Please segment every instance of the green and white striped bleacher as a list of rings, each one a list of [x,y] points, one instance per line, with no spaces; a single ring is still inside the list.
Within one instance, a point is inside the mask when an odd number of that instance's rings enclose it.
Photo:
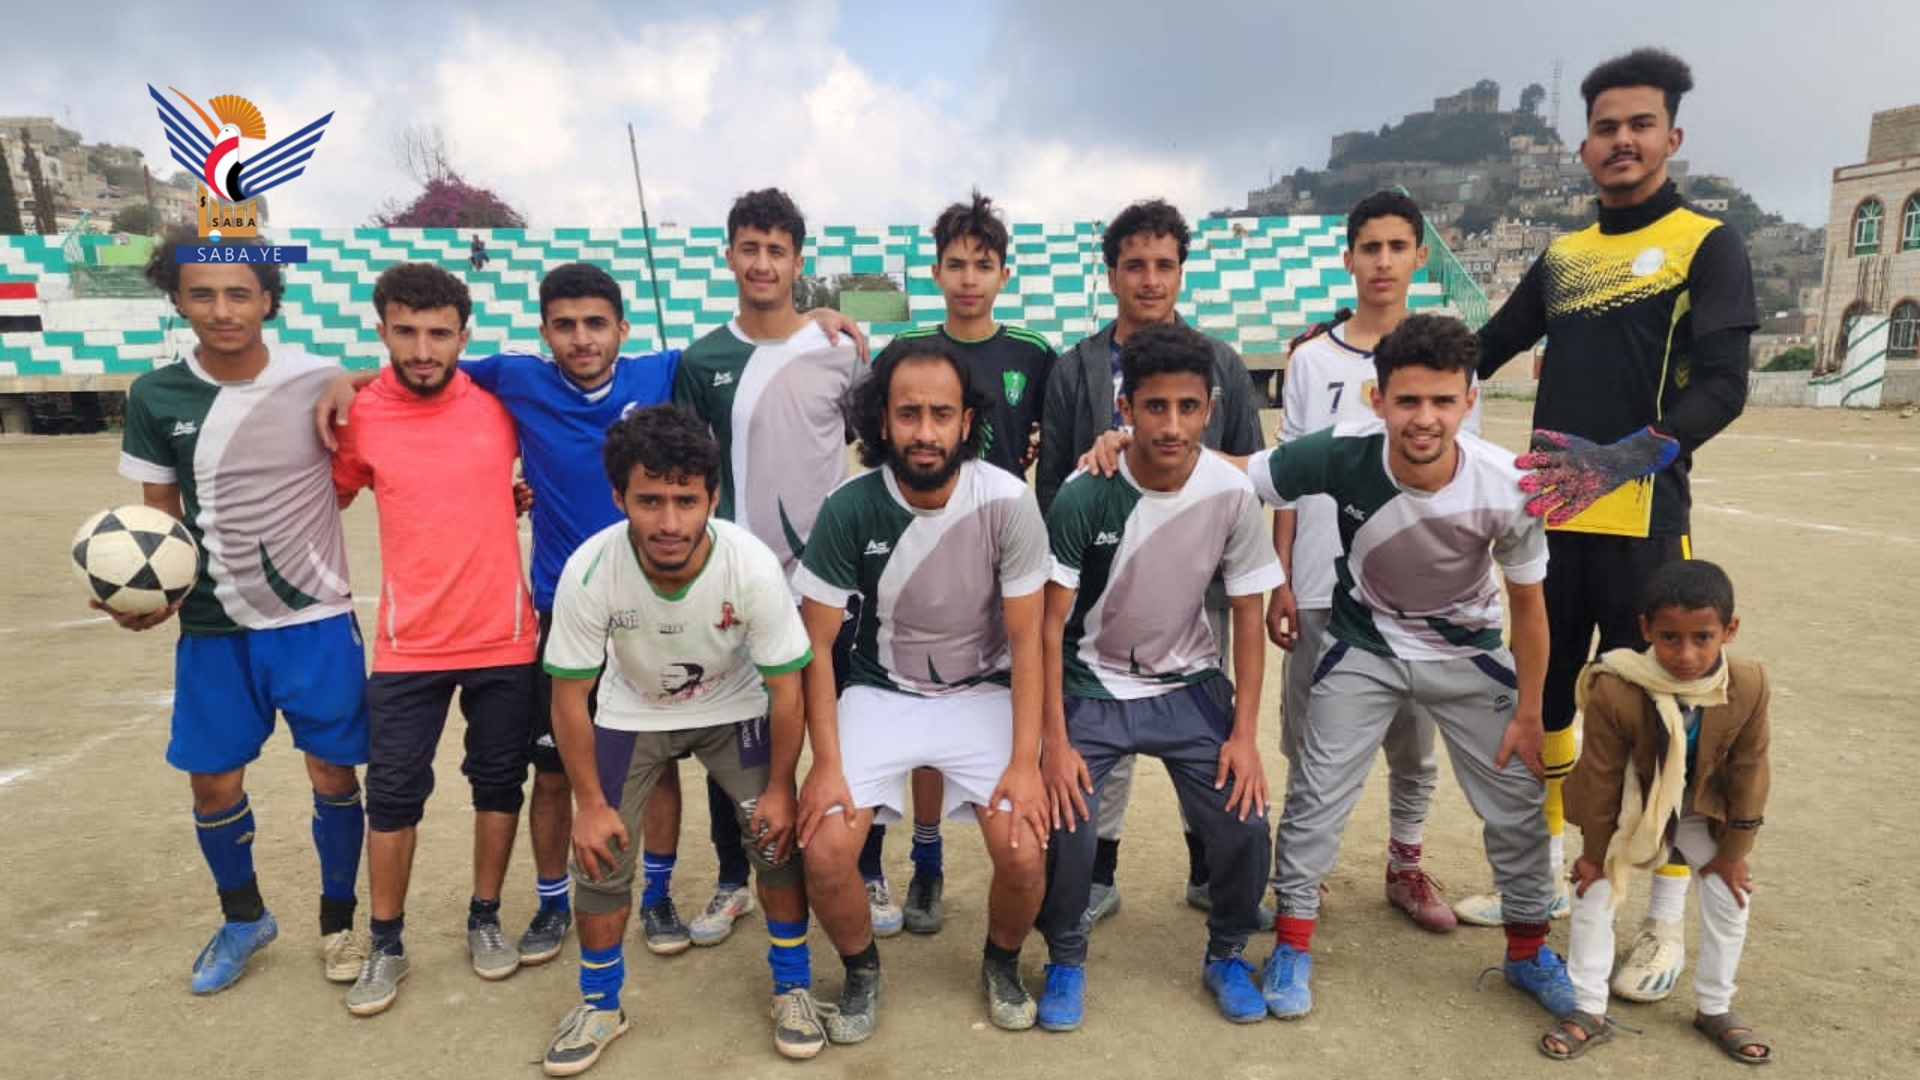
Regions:
[[[538,285],[542,273],[566,261],[588,261],[608,268],[625,289],[633,333],[628,352],[645,351],[662,345],[649,284],[645,234],[638,228],[480,230],[491,261],[479,272],[468,265],[471,230],[291,229],[273,240],[308,247],[309,262],[286,267],[287,290],[280,318],[268,327],[268,337],[358,366],[376,365],[382,356],[371,299],[374,281],[385,267],[407,259],[437,263],[463,277],[476,302],[469,352],[540,351]],[[1353,300],[1353,287],[1340,264],[1345,230],[1340,217],[1206,219],[1196,224],[1179,310],[1201,328],[1249,353],[1277,351],[1286,338]],[[0,281],[35,281],[45,317],[42,332],[0,334],[0,376],[130,376],[169,360],[190,343],[190,334],[161,297],[86,296],[70,255],[109,242],[99,236],[63,251],[57,238],[0,237]],[[1071,344],[1115,316],[1100,253],[1101,222],[1063,225],[1016,223],[1011,227],[1013,279],[995,306],[996,318],[1030,327],[1061,345]],[[807,242],[809,274],[886,274],[906,281],[908,320],[869,325],[876,347],[905,327],[942,318],[941,298],[928,273],[935,256],[928,228],[826,226]],[[684,346],[730,318],[738,295],[722,260],[723,229],[666,227],[654,231],[653,266],[657,269],[667,345]],[[1421,273],[1410,298],[1416,309],[1445,308],[1450,300],[1432,275]]]

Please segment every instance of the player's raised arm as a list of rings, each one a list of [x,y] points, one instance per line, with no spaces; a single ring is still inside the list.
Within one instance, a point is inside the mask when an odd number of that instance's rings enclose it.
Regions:
[[[1490,379],[1517,354],[1534,346],[1546,332],[1544,255],[1532,264],[1514,291],[1476,335],[1479,354],[1476,371],[1477,378],[1482,381]]]
[[[314,405],[314,423],[316,433],[324,446],[330,451],[338,449],[334,427],[347,427],[352,404],[358,391],[373,382],[379,375],[378,369],[359,371],[344,371],[329,384]]]
[[[1247,473],[1256,493],[1264,504],[1281,509],[1291,508],[1294,502],[1304,495],[1326,493],[1330,483],[1329,469],[1333,454],[1335,428],[1328,427],[1270,449],[1260,451],[1246,458],[1226,458]]]

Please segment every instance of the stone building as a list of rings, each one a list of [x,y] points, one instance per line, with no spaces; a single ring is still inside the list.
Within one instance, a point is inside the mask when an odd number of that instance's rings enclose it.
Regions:
[[[1888,369],[1920,367],[1920,104],[1874,113],[1864,162],[1833,169],[1816,361],[1819,373],[1837,372],[1847,352],[1849,334],[1886,319]]]

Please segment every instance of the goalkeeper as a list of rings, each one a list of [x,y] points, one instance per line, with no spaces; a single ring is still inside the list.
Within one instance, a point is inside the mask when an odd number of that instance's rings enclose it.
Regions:
[[[1751,268],[1743,243],[1732,227],[1685,204],[1666,168],[1683,139],[1675,119],[1681,96],[1693,86],[1686,63],[1665,52],[1643,48],[1600,64],[1582,83],[1588,126],[1579,151],[1599,190],[1596,222],[1553,242],[1481,333],[1480,380],[1487,380],[1512,357],[1546,337],[1533,419],[1533,448],[1517,464],[1533,470],[1521,483],[1533,496],[1528,509],[1546,519],[1550,556],[1545,592],[1551,647],[1543,697],[1548,824],[1554,868],[1564,865],[1560,784],[1574,763],[1575,677],[1597,649],[1639,648],[1634,602],[1660,564],[1689,556],[1689,473],[1692,452],[1739,416],[1747,391],[1749,337],[1758,322]],[[1634,1000],[1657,1000],[1669,993],[1685,959],[1679,928],[1687,881],[1684,866],[1655,876],[1648,922],[1613,983],[1615,994]],[[1497,896],[1465,898],[1455,909],[1468,922],[1499,922]],[[1553,912],[1565,916],[1564,893]]]

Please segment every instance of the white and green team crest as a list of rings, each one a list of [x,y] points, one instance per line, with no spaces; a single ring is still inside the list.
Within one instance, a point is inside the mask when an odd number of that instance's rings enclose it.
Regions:
[[[1015,370],[1004,370],[1003,375],[1003,385],[1005,401],[1010,407],[1019,405],[1024,395],[1028,380],[1027,375],[1023,372]]]

